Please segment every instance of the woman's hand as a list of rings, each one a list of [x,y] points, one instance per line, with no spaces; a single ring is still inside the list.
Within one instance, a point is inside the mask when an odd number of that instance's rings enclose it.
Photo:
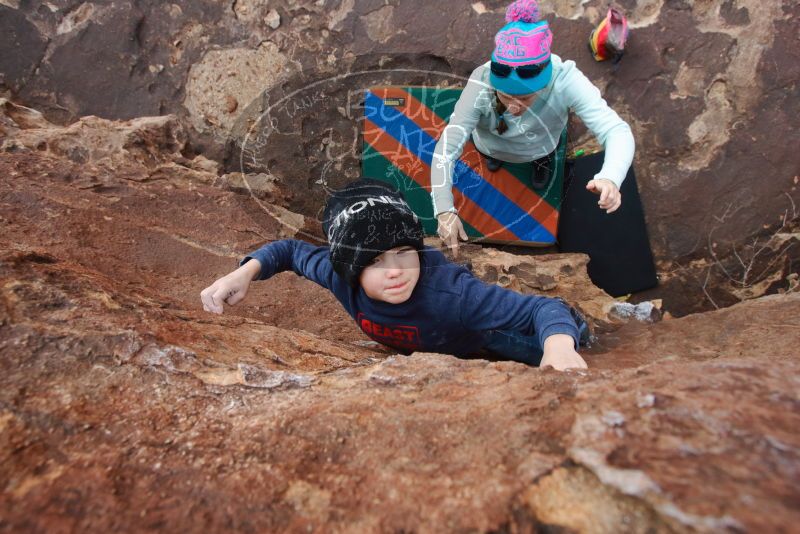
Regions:
[[[609,213],[616,211],[621,206],[621,194],[617,186],[611,180],[603,178],[598,178],[588,181],[586,189],[601,196],[598,202],[599,207]]]
[[[458,239],[466,241],[468,238],[462,223],[457,214],[452,212],[444,212],[437,215],[438,227],[437,233],[442,240],[445,247],[451,249],[453,254],[454,258],[458,258]]]

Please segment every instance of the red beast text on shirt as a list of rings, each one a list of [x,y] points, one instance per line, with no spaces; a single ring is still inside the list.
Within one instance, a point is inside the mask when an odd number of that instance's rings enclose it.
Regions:
[[[378,342],[391,347],[399,347],[404,349],[415,350],[420,347],[420,341],[418,328],[414,326],[392,325],[384,325],[371,320],[365,317],[363,313],[359,313],[357,317],[357,322],[359,326],[369,337]]]

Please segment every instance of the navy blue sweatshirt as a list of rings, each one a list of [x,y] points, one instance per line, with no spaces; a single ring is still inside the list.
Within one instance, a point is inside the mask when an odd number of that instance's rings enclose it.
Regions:
[[[478,352],[488,341],[488,333],[493,330],[516,331],[528,336],[537,336],[542,348],[546,338],[554,334],[570,334],[578,348],[578,329],[566,305],[558,299],[524,295],[482,282],[464,267],[448,261],[442,253],[430,247],[420,251],[421,269],[419,280],[409,299],[397,305],[369,298],[360,286],[352,289],[332,268],[328,247],[317,247],[298,240],[282,240],[265,245],[244,258],[240,265],[255,257],[261,264],[260,280],[267,279],[279,272],[290,270],[330,290],[367,335],[374,340],[404,353],[423,351],[465,356]]]

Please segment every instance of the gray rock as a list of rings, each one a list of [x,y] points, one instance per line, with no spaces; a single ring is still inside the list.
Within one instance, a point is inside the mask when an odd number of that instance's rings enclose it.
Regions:
[[[265,21],[268,26],[274,30],[281,26],[281,19],[280,15],[275,9],[271,9],[265,18]]]

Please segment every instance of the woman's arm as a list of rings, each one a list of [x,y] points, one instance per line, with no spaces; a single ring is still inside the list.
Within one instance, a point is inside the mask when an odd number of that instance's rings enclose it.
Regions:
[[[464,148],[485,109],[490,106],[493,99],[494,91],[484,79],[486,67],[482,65],[473,72],[455,107],[453,112],[435,147],[431,165],[431,191],[433,210],[438,222],[438,234],[446,247],[450,248],[456,257],[458,252],[458,239],[466,241],[467,237],[464,227],[454,208],[453,188],[453,173]]]
[[[452,179],[455,166],[463,151],[464,146],[469,139],[490,99],[493,93],[488,83],[483,81],[485,66],[479,66],[472,74],[458,101],[452,114],[435,147],[431,167],[431,191],[434,215],[453,211],[454,206],[452,190],[453,183]]]
[[[630,128],[608,104],[602,97],[598,88],[591,83],[576,67],[572,66],[564,81],[564,90],[566,94],[568,104],[592,132],[605,149],[605,157],[602,169],[594,178],[611,180],[619,189],[633,160],[635,148],[635,142]]]

